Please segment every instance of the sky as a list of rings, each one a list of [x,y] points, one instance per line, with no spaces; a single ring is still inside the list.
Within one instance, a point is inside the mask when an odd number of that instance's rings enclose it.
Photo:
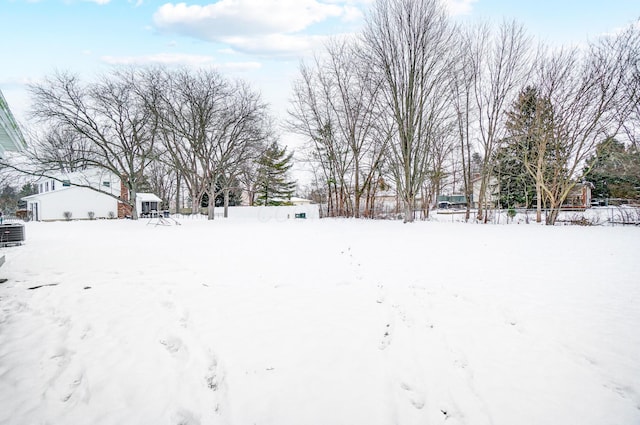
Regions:
[[[230,77],[245,79],[261,92],[276,117],[286,117],[292,82],[296,77],[300,60],[311,55],[327,36],[357,32],[363,26],[363,17],[374,0],[189,0],[184,3],[167,3],[144,0],[0,0],[0,87],[17,119],[23,126],[27,126],[30,101],[27,84],[36,83],[57,70],[73,72],[86,81],[117,66],[133,64],[165,64],[173,66],[215,67]],[[578,44],[625,26],[640,16],[640,2],[636,0],[444,0],[455,20],[464,21],[488,20],[497,23],[505,19],[514,19],[522,23],[532,36],[549,43]]]

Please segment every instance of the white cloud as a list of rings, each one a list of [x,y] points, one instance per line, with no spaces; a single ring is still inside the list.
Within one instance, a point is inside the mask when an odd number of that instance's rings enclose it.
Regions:
[[[288,57],[292,57],[309,54],[324,41],[327,37],[323,36],[289,35],[283,34],[271,34],[267,35],[248,37],[226,37],[221,40],[229,45],[234,49],[239,52],[257,55]]]
[[[359,22],[363,17],[362,9],[374,0],[221,0],[207,5],[190,5],[186,3],[167,3],[158,8],[153,17],[154,24],[157,30],[161,32],[178,34],[223,44],[232,51],[263,56],[293,57],[306,53],[326,38],[321,35],[309,35],[303,31],[315,24],[321,24],[330,19],[337,19],[344,23]]]
[[[160,53],[160,54],[141,56],[124,56],[120,57],[114,56],[103,56],[101,59],[106,63],[112,65],[134,65],[138,66],[151,65],[186,66],[196,68],[216,68],[231,72],[244,72],[259,69],[263,66],[260,62],[251,61],[243,62],[232,62],[216,63],[212,56],[182,54]]]
[[[320,2],[316,0],[221,0],[218,2],[204,6],[182,3],[174,4],[168,3],[160,7],[153,16],[154,23],[159,30],[182,33],[204,39],[216,41],[219,37],[232,36],[299,32],[314,24],[332,17],[341,17],[344,13],[344,8],[339,6]]]
[[[345,22],[355,22],[360,21],[364,17],[363,13],[361,9],[357,7],[347,5],[347,6],[344,7],[344,13],[342,19]]]
[[[202,55],[176,54],[170,53],[162,53],[158,54],[141,56],[104,56],[100,58],[105,62],[112,65],[149,65],[153,64],[172,65],[183,65],[199,67],[208,66],[212,66],[215,64],[214,57]]]
[[[109,3],[110,3],[111,0],[84,0],[84,1],[98,4],[99,5],[105,5]]]
[[[240,72],[246,72],[262,68],[262,64],[259,62],[227,62],[225,63],[219,64],[215,66],[217,68],[227,72],[239,73]]]
[[[238,52],[231,48],[221,48],[223,49],[218,49],[218,51],[216,51],[220,54],[227,55],[234,55],[238,53]]]
[[[450,14],[455,16],[458,15],[465,15],[470,14],[473,8],[473,4],[480,0],[444,0],[445,5]]]

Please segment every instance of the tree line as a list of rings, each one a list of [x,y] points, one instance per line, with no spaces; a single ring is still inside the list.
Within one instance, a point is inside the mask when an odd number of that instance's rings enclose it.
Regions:
[[[374,216],[376,194],[393,185],[402,203],[405,221],[413,221],[417,210],[426,215],[435,198],[452,179],[469,201],[476,185],[477,219],[486,222],[495,190],[508,205],[535,200],[539,222],[542,209],[547,208],[546,223],[553,224],[573,187],[591,172],[597,147],[619,136],[636,146],[640,121],[640,21],[617,33],[594,40],[581,47],[554,47],[535,45],[522,26],[514,22],[504,22],[496,28],[484,23],[469,26],[453,24],[439,0],[377,0],[368,14],[363,32],[352,38],[331,40],[312,60],[301,64],[298,79],[294,82],[289,128],[308,139],[307,160],[313,165],[315,192],[323,194],[329,216]],[[504,196],[512,187],[526,185],[524,201],[519,195]],[[466,215],[469,220],[471,205],[468,201]]]
[[[285,202],[291,197],[295,184],[286,176],[292,158],[278,144],[273,122],[259,94],[244,81],[228,79],[215,70],[172,70],[164,67],[119,69],[104,75],[97,82],[84,83],[74,74],[59,71],[41,83],[30,86],[33,99],[31,116],[44,125],[45,132],[34,137],[27,155],[28,163],[20,166],[23,172],[30,163],[32,175],[47,175],[53,172],[73,172],[95,167],[107,170],[118,176],[126,188],[127,196],[117,198],[129,205],[133,219],[137,218],[135,195],[143,190],[152,190],[166,200],[175,199],[176,211],[181,209],[182,187],[186,188],[193,212],[198,214],[203,199],[208,207],[208,218],[213,220],[216,200],[222,198],[226,216],[230,198],[245,189],[251,204],[272,205]]]
[[[471,25],[454,24],[439,0],[376,0],[366,17],[363,30],[356,36],[332,39],[310,60],[301,62],[298,77],[294,80],[287,129],[306,140],[304,159],[313,171],[312,191],[329,216],[376,217],[381,195],[393,194],[401,205],[404,222],[413,221],[418,213],[426,217],[439,194],[449,187],[467,198],[466,219],[470,220],[471,200],[476,195],[478,221],[487,221],[496,191],[503,207],[536,205],[538,222],[542,220],[542,210],[547,209],[546,222],[552,225],[574,186],[602,166],[597,154],[622,137],[637,152],[640,117],[640,21],[616,33],[593,40],[581,47],[536,46],[521,24],[506,21],[496,27],[483,23]],[[33,96],[32,117],[44,124],[47,131],[37,137],[28,156],[41,175],[50,170],[74,171],[88,167],[101,167],[119,176],[126,186],[135,218],[135,194],[149,187],[164,199],[175,199],[176,210],[180,210],[185,188],[194,213],[205,200],[211,220],[217,203],[225,207],[243,191],[251,203],[271,205],[281,203],[293,194],[294,184],[287,176],[293,156],[278,145],[276,126],[259,94],[242,80],[230,80],[214,70],[176,70],[160,67],[119,69],[102,76],[97,82],[84,83],[74,74],[60,72],[29,88]]]

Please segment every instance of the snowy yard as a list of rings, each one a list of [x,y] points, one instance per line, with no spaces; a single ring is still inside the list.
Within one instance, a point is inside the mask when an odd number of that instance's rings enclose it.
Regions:
[[[407,225],[391,221],[317,220],[261,221],[241,220],[184,220],[182,226],[151,226],[145,221],[115,221],[26,223],[26,245],[2,250],[7,260],[0,274],[10,280],[0,286],[0,424],[79,424],[396,425],[426,424],[511,425],[626,425],[640,422],[640,228],[515,225],[476,225],[424,222]]]

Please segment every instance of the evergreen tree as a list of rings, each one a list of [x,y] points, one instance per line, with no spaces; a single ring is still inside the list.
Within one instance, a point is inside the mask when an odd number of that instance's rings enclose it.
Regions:
[[[505,143],[498,155],[498,163],[501,187],[501,197],[505,206],[512,207],[520,205],[531,207],[535,198],[538,211],[538,219],[547,194],[542,187],[550,187],[549,183],[555,179],[565,176],[566,172],[562,166],[563,146],[559,142],[553,131],[553,109],[549,100],[541,97],[537,88],[530,86],[523,89],[507,114],[507,120],[506,124],[507,136]]]
[[[258,171],[257,196],[256,205],[263,205],[271,206],[284,205],[290,205],[290,199],[294,192],[296,182],[288,179],[288,172],[292,166],[292,159],[293,153],[287,154],[286,147],[280,149],[277,142],[273,142],[267,149],[258,161]]]
[[[233,178],[230,185],[229,192],[229,206],[242,206],[242,192],[240,188],[239,190],[240,185],[237,181],[237,179]],[[224,207],[224,190],[223,186],[220,182],[216,182],[216,190],[215,207]]]
[[[235,186],[235,187],[229,190],[229,206],[242,206],[242,191]],[[224,207],[224,191],[221,183],[218,181],[215,186],[216,190],[215,207]],[[200,208],[207,208],[209,204],[209,196],[207,193],[203,193],[200,200]]]
[[[587,164],[592,164],[591,169],[587,166],[584,171],[588,173],[586,180],[594,185],[593,193],[595,198],[611,198],[640,199],[640,151],[632,146],[626,147],[623,143],[611,138],[599,143],[593,156],[587,160]]]
[[[496,163],[495,168],[499,186],[500,206],[510,208],[520,207],[531,208],[535,197],[535,182],[532,176],[527,172],[520,152],[518,148],[512,144],[507,143],[496,151]]]

